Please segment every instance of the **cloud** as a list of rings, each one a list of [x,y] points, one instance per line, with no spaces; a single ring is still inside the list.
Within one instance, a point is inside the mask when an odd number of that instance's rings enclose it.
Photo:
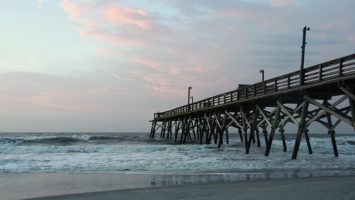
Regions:
[[[259,68],[264,68],[269,76],[281,75],[299,65],[301,30],[307,21],[312,28],[311,34],[320,36],[309,37],[309,49],[306,63],[313,63],[327,60],[330,53],[324,53],[323,46],[332,39],[333,44],[328,43],[327,50],[331,46],[338,48],[344,41],[353,41],[353,22],[349,22],[351,12],[335,18],[329,17],[329,11],[335,7],[330,1],[298,2],[291,0],[245,1],[225,1],[221,2],[209,0],[203,1],[172,1],[164,0],[150,1],[148,6],[144,3],[107,0],[103,2],[94,0],[86,2],[64,0],[62,4],[70,19],[78,23],[79,34],[111,45],[110,49],[98,52],[101,57],[116,57],[128,77],[135,80],[154,92],[163,96],[168,93],[179,97],[183,94],[180,90],[190,84],[201,86],[201,95],[208,95],[211,87],[220,88],[229,88],[227,84],[250,83],[259,80],[258,73]],[[347,27],[347,34],[329,33],[329,27],[340,27]],[[313,6],[326,5],[327,9],[323,9],[315,17]],[[348,51],[353,47],[343,46],[343,51],[337,51],[341,57],[342,52]],[[317,28],[324,30],[322,34],[317,34]],[[119,74],[113,69],[114,74]]]
[[[118,7],[108,7],[103,11],[104,16],[106,20],[114,25],[129,25],[136,26],[143,29],[149,28],[150,25],[150,21],[146,19],[147,13],[143,10],[136,10]]]
[[[85,17],[86,14],[87,16],[87,12],[93,9],[93,5],[92,5],[88,3],[76,3],[70,0],[62,0],[61,3],[61,5],[64,11],[68,14],[70,19],[76,22],[77,22],[86,28],[92,28],[95,26],[96,26],[95,22]]]

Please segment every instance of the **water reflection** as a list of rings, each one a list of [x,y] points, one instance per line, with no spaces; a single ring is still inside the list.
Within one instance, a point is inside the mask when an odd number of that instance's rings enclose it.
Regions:
[[[196,174],[155,174],[151,175],[150,186],[169,186],[176,185],[195,184],[218,183],[224,183],[242,181],[268,180],[275,179],[280,179],[303,178],[319,177],[326,176],[346,176],[355,175],[355,171],[322,171],[314,172],[296,171],[291,172],[278,172],[256,173],[218,173]]]

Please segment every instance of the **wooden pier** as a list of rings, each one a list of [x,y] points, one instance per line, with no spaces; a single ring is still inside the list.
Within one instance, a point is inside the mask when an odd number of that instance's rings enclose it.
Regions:
[[[164,112],[155,113],[149,137],[153,138],[157,136],[180,143],[218,144],[219,148],[223,143],[229,143],[229,127],[237,128],[240,140],[244,144],[247,155],[253,144],[260,147],[262,139],[266,142],[265,156],[269,155],[275,133],[279,132],[283,146],[283,151],[288,151],[285,139],[285,126],[290,123],[295,124],[298,128],[293,148],[292,159],[296,159],[302,137],[305,137],[309,153],[312,154],[309,129],[311,123],[318,123],[327,129],[335,156],[338,157],[338,153],[335,135],[335,129],[341,121],[355,129],[355,54],[346,56],[315,65],[304,69],[250,85],[245,85],[235,90],[214,96]]]

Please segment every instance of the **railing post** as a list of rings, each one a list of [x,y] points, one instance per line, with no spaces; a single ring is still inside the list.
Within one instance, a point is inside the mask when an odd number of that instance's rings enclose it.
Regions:
[[[290,86],[290,76],[292,75],[288,74],[287,81],[287,87],[289,90]]]
[[[253,87],[254,91],[254,96],[257,96],[256,84],[254,84],[254,89]]]
[[[266,94],[267,90],[266,84],[267,83],[263,82],[263,86],[264,94]]]
[[[339,75],[342,76],[343,74],[343,57],[340,61],[339,70]]]
[[[274,90],[276,93],[278,89],[277,84],[277,79],[275,77],[274,82]]]
[[[244,90],[245,90],[245,99],[249,98],[248,97],[248,87],[246,86]]]
[[[319,66],[319,81],[322,81],[323,67],[323,66],[321,63]]]

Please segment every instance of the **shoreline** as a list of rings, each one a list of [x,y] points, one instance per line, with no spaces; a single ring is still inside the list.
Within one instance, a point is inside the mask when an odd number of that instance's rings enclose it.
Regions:
[[[209,172],[201,173],[140,173],[136,172],[118,173],[18,173],[0,174],[0,200],[34,199],[35,198],[52,198],[55,196],[99,193],[108,192],[120,193],[120,191],[143,190],[154,190],[158,188],[192,187],[200,187],[204,185],[229,185],[250,183],[265,182],[269,183],[280,181],[293,182],[299,179],[306,179],[310,180],[314,179],[325,178],[351,179],[355,182],[355,171],[340,171],[309,173],[311,172],[298,171],[300,172],[284,172],[264,173],[260,172],[250,173]]]
[[[354,176],[346,177],[320,177],[306,178],[284,179],[270,180],[244,181],[225,183],[214,183],[204,184],[184,185],[160,187],[142,188],[106,191],[100,192],[93,192],[45,197],[39,198],[33,198],[32,200],[88,200],[103,199],[107,200],[122,199],[154,199],[158,200],[169,199],[193,199],[197,200],[220,199],[285,199],[293,200],[306,199],[312,200],[321,199],[325,200],[342,199],[355,199],[355,193],[353,187],[355,180]]]

